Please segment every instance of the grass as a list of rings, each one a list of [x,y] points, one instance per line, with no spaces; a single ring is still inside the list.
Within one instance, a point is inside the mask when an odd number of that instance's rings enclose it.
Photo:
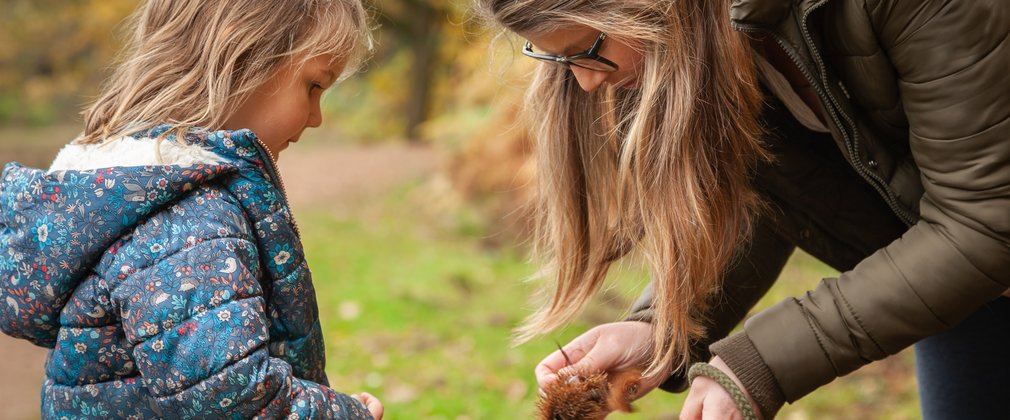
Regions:
[[[530,365],[552,349],[553,343],[545,342],[515,349],[509,346],[509,331],[529,311],[524,302],[532,287],[520,281],[532,271],[515,251],[482,248],[479,239],[420,220],[423,212],[406,211],[413,196],[404,191],[387,199],[388,205],[359,210],[343,217],[332,211],[311,210],[299,215],[303,230],[303,239],[314,275],[328,349],[328,371],[334,386],[348,393],[363,390],[378,394],[386,405],[389,418],[476,419],[513,418],[517,412],[532,412],[533,385]]]
[[[569,328],[516,349],[509,346],[510,331],[531,309],[528,299],[535,285],[523,282],[534,270],[516,250],[487,248],[473,225],[445,222],[453,217],[436,217],[424,210],[429,200],[423,187],[413,186],[356,208],[299,210],[298,214],[309,261],[314,273],[328,349],[328,371],[334,387],[346,392],[369,391],[379,396],[386,403],[387,418],[464,419],[507,419],[532,417],[537,389],[531,371],[539,360],[554,349],[554,340],[564,343],[597,323],[619,319],[644,282],[641,275],[627,268],[614,277],[615,285]],[[918,411],[910,351],[905,352],[830,384],[797,403],[784,408],[779,417],[788,419],[877,418],[917,418]],[[757,307],[761,308],[811,288],[820,277],[833,275],[832,271],[803,253],[795,255],[779,282]],[[657,391],[638,402],[639,413],[611,416],[618,419],[675,419],[684,396]]]

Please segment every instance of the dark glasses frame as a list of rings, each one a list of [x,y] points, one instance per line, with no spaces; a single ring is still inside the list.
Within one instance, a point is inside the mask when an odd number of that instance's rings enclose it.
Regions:
[[[564,56],[548,54],[541,54],[533,51],[533,47],[531,42],[527,40],[523,49],[522,53],[527,56],[539,60],[557,63],[568,66],[574,66],[590,70],[597,71],[613,72],[618,70],[619,66],[615,63],[599,55],[598,52],[602,46],[603,42],[607,37],[605,33],[601,32],[592,46],[587,50],[583,52],[571,55]],[[600,63],[609,68],[604,69],[588,67],[573,61],[583,59],[589,59]]]

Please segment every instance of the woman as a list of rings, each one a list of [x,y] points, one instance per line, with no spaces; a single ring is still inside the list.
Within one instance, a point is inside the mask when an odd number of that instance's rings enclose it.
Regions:
[[[563,348],[579,368],[614,370],[648,364],[645,392],[663,382],[665,390],[684,390],[690,363],[715,358],[697,369],[681,418],[731,418],[753,409],[763,418],[772,418],[785,401],[793,401],[836,378],[916,343],[922,407],[926,418],[981,418],[994,416],[1009,392],[1010,299],[1002,296],[1010,285],[1010,80],[1004,75],[1010,64],[1010,4],[1000,0],[965,1],[825,0],[798,3],[784,0],[617,0],[593,1],[477,0],[477,7],[491,20],[526,39],[523,54],[543,61],[528,91],[528,110],[535,122],[540,178],[540,253],[557,272],[552,298],[519,329],[519,342],[551,330],[571,319],[599,288],[611,263],[635,249],[646,258],[653,280],[626,322],[598,326]],[[748,320],[740,333],[724,338],[772,283],[796,246],[843,272],[800,297],[788,299]],[[549,383],[566,363],[559,350],[536,367],[539,383]],[[722,387],[743,389],[735,401]]]

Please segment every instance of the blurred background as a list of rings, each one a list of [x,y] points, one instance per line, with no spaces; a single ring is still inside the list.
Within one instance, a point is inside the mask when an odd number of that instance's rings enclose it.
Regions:
[[[593,325],[620,319],[648,278],[634,261],[625,262],[612,274],[606,290],[574,324],[543,339],[514,349],[509,343],[510,332],[536,305],[530,298],[539,283],[527,280],[537,269],[528,262],[529,201],[535,174],[529,161],[530,141],[515,113],[521,105],[524,80],[535,63],[521,58],[516,40],[483,25],[469,12],[466,0],[384,0],[367,3],[374,19],[377,49],[362,73],[331,90],[324,99],[325,124],[281,156],[280,167],[313,271],[327,345],[328,373],[333,387],[346,393],[369,391],[386,403],[386,419],[508,419],[533,417],[536,395],[533,368],[542,357]],[[15,161],[46,169],[57,151],[80,131],[79,111],[95,96],[124,38],[120,22],[138,3],[130,0],[2,0],[0,19],[0,163]],[[910,350],[841,379],[782,411],[780,419],[919,418]],[[0,335],[0,419],[38,419],[39,392],[46,350]],[[821,277],[836,274],[805,254],[797,254],[758,309],[813,287]],[[654,391],[636,404],[639,412],[611,418],[676,419],[683,396]]]

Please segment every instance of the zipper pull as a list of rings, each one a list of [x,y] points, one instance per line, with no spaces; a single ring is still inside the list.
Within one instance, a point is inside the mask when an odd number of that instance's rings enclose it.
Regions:
[[[837,83],[838,86],[844,95],[847,99],[851,99],[851,97],[847,89],[840,79]]]

